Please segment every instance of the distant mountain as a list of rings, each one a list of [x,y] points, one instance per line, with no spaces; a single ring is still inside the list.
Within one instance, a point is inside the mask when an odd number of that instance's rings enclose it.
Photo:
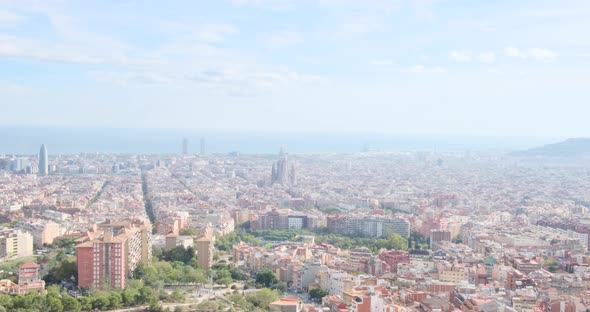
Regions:
[[[564,141],[552,144],[548,144],[541,147],[534,148],[524,151],[515,152],[513,155],[518,156],[547,157],[573,158],[586,157],[590,157],[590,138],[571,138]]]

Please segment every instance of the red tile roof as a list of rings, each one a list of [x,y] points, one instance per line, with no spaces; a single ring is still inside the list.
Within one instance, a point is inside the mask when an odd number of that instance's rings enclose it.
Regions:
[[[20,269],[35,269],[39,268],[39,265],[37,263],[31,262],[27,262],[29,263],[25,263],[20,266]]]

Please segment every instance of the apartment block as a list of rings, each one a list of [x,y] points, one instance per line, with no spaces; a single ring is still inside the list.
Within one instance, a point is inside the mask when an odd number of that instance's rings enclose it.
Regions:
[[[39,219],[25,219],[27,220],[22,220],[17,224],[17,228],[30,232],[33,236],[33,244],[37,247],[41,247],[45,244],[52,244],[55,238],[59,237],[62,233],[62,232],[58,224],[50,221]]]
[[[0,258],[5,259],[33,256],[33,236],[28,232],[18,229],[9,229],[0,232]]]
[[[359,235],[365,237],[370,237],[374,238],[387,237],[393,234],[398,234],[405,238],[409,237],[410,231],[410,223],[404,219],[395,217],[351,215],[342,216],[331,216],[327,218],[327,225],[330,232],[346,235]]]
[[[125,287],[127,278],[131,277],[134,270],[140,262],[147,263],[151,260],[152,243],[149,225],[130,221],[112,222],[108,221],[100,225],[96,225],[83,237],[77,240],[77,247],[78,283],[80,287],[99,289],[121,289]]]
[[[293,229],[297,230],[307,228],[309,227],[308,222],[308,217],[305,215],[295,213],[290,211],[282,210],[278,210],[274,209],[274,210],[264,213],[259,214],[257,219],[251,223],[252,229],[263,229],[286,230]]]

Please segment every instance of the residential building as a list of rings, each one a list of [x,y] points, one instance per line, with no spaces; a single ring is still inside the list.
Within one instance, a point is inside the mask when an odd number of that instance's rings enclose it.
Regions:
[[[18,229],[8,229],[0,232],[0,258],[5,259],[18,258],[32,256],[33,254],[33,236],[28,232]]]
[[[52,244],[55,238],[56,238],[62,234],[62,232],[58,224],[53,222],[41,219],[26,219],[20,221],[17,225],[17,227],[31,233],[33,237],[33,243],[35,247],[41,247],[46,244]]]
[[[277,312],[298,312],[302,311],[303,307],[302,303],[298,298],[294,297],[285,297],[278,300],[271,303],[270,303],[269,307],[270,311]]]
[[[393,234],[398,234],[405,238],[409,237],[410,231],[410,223],[405,219],[396,217],[378,216],[348,215],[343,216],[340,215],[336,216],[329,216],[327,219],[327,225],[330,232],[346,235],[359,235],[365,237],[372,237],[374,238],[387,237]]]
[[[32,262],[22,264],[19,268],[18,283],[19,290],[18,294],[26,294],[31,292],[38,293],[45,293],[45,281],[40,278],[39,273],[40,266],[36,263]]]
[[[111,288],[120,289],[125,287],[127,278],[131,277],[134,270],[140,262],[148,264],[151,259],[152,242],[149,224],[136,224],[131,221],[112,222],[108,221],[103,224],[97,225],[83,237],[77,240],[77,247],[78,283],[80,287],[99,289]]]
[[[215,242],[215,237],[213,227],[209,223],[206,228],[202,232],[202,236],[196,240],[195,244],[197,255],[197,259],[200,267],[206,270],[210,269],[213,263],[213,257],[215,250],[214,244]]]
[[[438,250],[438,248],[439,242],[446,241],[451,241],[451,233],[449,230],[439,229],[431,229],[430,241],[431,249],[434,250]]]
[[[198,263],[201,268],[207,270],[211,268],[213,262],[214,246],[214,238],[202,237],[197,239],[195,243],[196,247]]]

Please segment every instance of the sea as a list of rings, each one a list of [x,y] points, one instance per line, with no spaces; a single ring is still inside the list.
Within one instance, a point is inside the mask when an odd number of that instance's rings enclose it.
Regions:
[[[291,153],[311,154],[318,153],[351,153],[367,151],[394,152],[409,152],[413,151],[445,153],[496,152],[508,152],[526,149],[560,141],[563,138],[531,137],[517,137],[454,135],[413,135],[351,132],[306,132],[284,131],[198,129],[98,128],[44,127],[20,126],[0,126],[0,154],[19,155],[30,155],[38,153],[41,144],[45,144],[50,154],[109,153],[132,154],[165,154],[181,152],[183,138],[188,139],[188,151],[191,155],[200,153],[200,140],[204,140],[206,153],[223,153],[238,152],[244,154],[275,154],[282,148]]]

